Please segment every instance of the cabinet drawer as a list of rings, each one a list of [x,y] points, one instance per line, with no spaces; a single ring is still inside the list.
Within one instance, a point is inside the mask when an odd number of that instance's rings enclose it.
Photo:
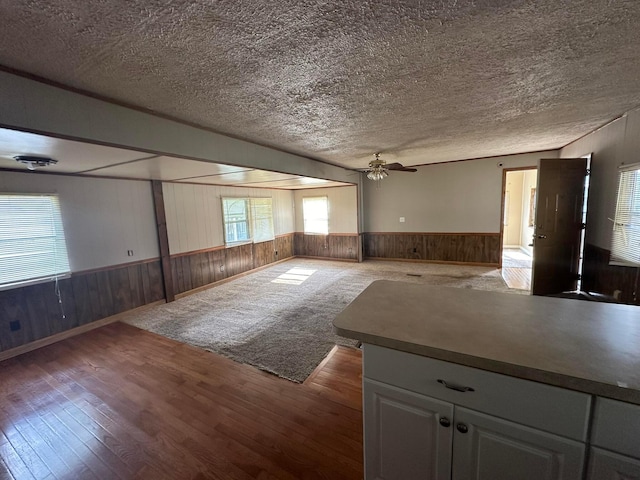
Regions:
[[[595,407],[592,440],[593,445],[609,450],[640,459],[640,406],[603,398],[597,397]]]
[[[363,374],[365,377],[451,402],[455,404],[580,441],[586,441],[591,395],[451,363],[369,344],[364,344]],[[444,382],[453,387],[460,386],[471,387],[472,391],[459,391],[446,387]]]

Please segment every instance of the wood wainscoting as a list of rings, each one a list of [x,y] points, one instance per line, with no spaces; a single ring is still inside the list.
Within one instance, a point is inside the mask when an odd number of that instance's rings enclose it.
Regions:
[[[56,293],[56,285],[53,281],[0,291],[0,352],[12,349],[133,309],[165,299],[164,293],[161,266],[158,258],[141,262],[76,273],[67,278],[58,280],[61,304]]]
[[[623,266],[609,265],[610,255],[610,251],[588,243],[585,246],[583,267],[582,290],[612,296],[616,290],[620,291],[619,302],[634,305],[640,305],[640,276],[639,274],[640,268]],[[636,297],[634,300],[634,292]]]
[[[293,256],[293,234],[287,234],[276,237],[274,240],[257,243],[251,243],[230,247],[220,247],[170,256],[174,291],[176,295],[208,285]]]
[[[365,258],[390,259],[405,259],[417,261],[460,263],[496,266],[500,265],[500,233],[417,233],[389,232],[387,233],[363,233],[364,253]]]
[[[320,234],[305,234],[301,232],[296,232],[294,239],[294,252],[295,256],[341,260],[358,261],[358,234],[340,234],[340,233],[324,235]]]

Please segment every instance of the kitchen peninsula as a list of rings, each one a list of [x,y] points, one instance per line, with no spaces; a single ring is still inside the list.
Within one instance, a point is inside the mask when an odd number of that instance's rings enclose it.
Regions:
[[[334,320],[335,331],[342,336],[359,339],[363,344],[363,371],[365,458],[365,479],[576,479],[640,478],[640,309],[634,306],[420,285],[380,280],[373,283]]]

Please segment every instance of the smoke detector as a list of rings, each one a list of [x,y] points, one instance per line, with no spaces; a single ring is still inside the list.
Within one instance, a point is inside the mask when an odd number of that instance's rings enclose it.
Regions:
[[[18,155],[13,158],[18,162],[25,164],[29,170],[34,170],[39,167],[44,167],[57,164],[59,162],[56,160],[48,157],[44,157],[23,155]]]

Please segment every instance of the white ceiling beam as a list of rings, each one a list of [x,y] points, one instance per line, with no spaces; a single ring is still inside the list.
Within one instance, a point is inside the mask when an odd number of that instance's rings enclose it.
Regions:
[[[0,126],[88,142],[133,149],[156,154],[163,154],[306,176],[342,182],[357,183],[360,177],[350,170],[223,135],[94,98],[0,70]]]

